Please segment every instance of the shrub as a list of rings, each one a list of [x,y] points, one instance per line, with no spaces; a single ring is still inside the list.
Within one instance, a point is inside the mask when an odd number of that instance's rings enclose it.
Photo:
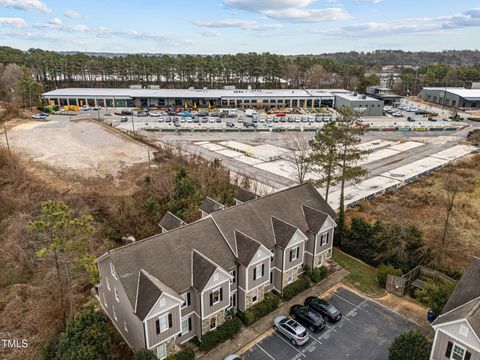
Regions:
[[[239,318],[243,321],[245,325],[249,326],[261,318],[277,309],[280,302],[280,298],[276,295],[272,293],[267,293],[262,301],[255,305],[251,307],[244,312],[239,311],[238,314]]]
[[[440,314],[452,291],[452,286],[443,284],[437,284],[432,282],[428,282],[424,288],[415,292],[415,297],[423,304],[428,307],[436,314]]]
[[[166,360],[194,360],[195,358],[195,354],[192,348],[186,348],[166,358]],[[151,359],[157,360],[156,356],[155,358]]]
[[[302,292],[310,287],[310,279],[309,277],[305,275],[301,277],[296,281],[286,286],[283,290],[283,296],[282,294],[283,299],[287,301],[291,299],[298,294]]]
[[[311,272],[310,276],[310,280],[314,283],[316,284],[317,283],[321,280],[326,277],[327,273],[327,269],[325,266],[321,266],[321,267],[315,269]]]
[[[150,350],[146,349],[141,349],[135,353],[133,357],[133,360],[157,360],[157,358],[154,352]]]
[[[214,330],[209,332],[203,336],[200,342],[199,346],[201,350],[207,350],[211,349],[216,346],[216,345],[234,337],[235,334],[237,334],[241,327],[241,321],[237,318],[233,318],[235,319],[227,320],[221,325]]]
[[[402,334],[396,337],[389,349],[389,353],[388,360],[428,360],[430,354],[431,344],[425,336],[421,333],[417,331],[410,331]]]
[[[386,287],[387,275],[389,275],[402,276],[402,272],[401,269],[397,269],[390,265],[383,264],[378,267],[377,272],[377,280],[380,286],[384,288]]]
[[[69,323],[65,331],[60,334],[58,344],[56,348],[56,354],[55,359],[70,360],[111,359],[115,358],[112,349],[114,335],[109,328],[104,315],[95,311],[92,306],[80,313],[77,318]]]

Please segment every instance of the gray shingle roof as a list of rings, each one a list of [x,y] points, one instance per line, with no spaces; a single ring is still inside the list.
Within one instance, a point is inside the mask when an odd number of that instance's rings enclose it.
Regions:
[[[242,203],[245,202],[256,199],[258,196],[254,193],[246,189],[236,186],[235,191],[234,198],[242,202]]]
[[[192,255],[193,259],[193,268],[192,266],[193,274],[193,286],[197,291],[202,291],[215,271],[217,267],[212,261],[203,255],[198,252],[194,250]]]
[[[257,252],[261,244],[253,239],[242,233],[236,230],[234,235],[236,239],[236,241],[238,252],[238,259],[239,263],[245,266],[248,266],[256,252]]]
[[[297,228],[275,217],[271,217],[276,244],[283,249],[287,246],[290,241],[297,230]]]
[[[308,206],[302,206],[302,209],[304,213],[308,228],[312,233],[318,234],[322,226],[326,220],[329,215],[326,213],[312,208]]]
[[[236,229],[249,236],[264,245],[266,248],[271,249],[275,246],[275,239],[272,226],[271,217],[273,216],[286,222],[298,228],[303,232],[307,232],[308,228],[302,209],[302,205],[306,205],[312,208],[317,209],[328,214],[334,218],[335,212],[321,196],[312,184],[306,183],[253,200],[212,214],[212,216],[232,248],[236,249],[235,245],[234,232]]]
[[[473,329],[477,335],[480,335],[480,298],[469,302],[456,308],[445,314],[438,317],[433,324],[438,325],[446,323],[453,321],[464,319],[468,321]]]
[[[159,280],[144,270],[143,269],[139,271],[138,287],[138,291],[136,313],[138,317],[142,320],[146,317],[151,309],[162,293],[166,293],[177,298],[181,300],[178,294]]]
[[[143,269],[158,279],[161,279],[163,283],[178,293],[182,293],[191,286],[191,266],[192,250],[195,249],[214,258],[216,263],[227,270],[235,266],[235,258],[212,219],[206,218],[162,234],[157,235],[110,251],[109,255],[132,305],[134,307],[138,272]]]
[[[480,297],[480,258],[476,257],[472,257],[471,261],[465,270],[464,273],[459,281],[442,311],[442,315],[443,314],[470,301],[471,300]]]
[[[165,229],[165,230],[169,231],[182,226],[186,224],[185,222],[173,214],[171,212],[167,211],[162,218],[159,223],[159,226]]]
[[[224,205],[209,197],[206,197],[202,202],[200,207],[201,208],[199,209],[208,214],[212,214],[213,213],[224,209],[225,207]]]

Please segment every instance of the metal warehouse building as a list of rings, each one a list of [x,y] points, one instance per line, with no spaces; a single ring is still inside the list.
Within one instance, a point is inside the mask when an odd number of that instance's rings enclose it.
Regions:
[[[480,109],[480,89],[467,89],[459,87],[425,87],[419,92],[418,97],[426,101],[446,106],[455,107],[461,109]]]
[[[353,110],[363,116],[383,116],[383,111],[384,101],[368,96],[355,93],[335,93],[335,109],[339,110],[345,107]]]
[[[348,90],[336,89],[264,89],[260,90],[250,89],[169,89],[149,88],[145,89],[139,88],[116,89],[100,88],[65,88],[47,92],[42,95],[52,105],[65,106],[70,105],[81,106],[86,105],[108,107],[192,107],[204,107],[208,106],[226,108],[273,108],[294,108],[298,107],[309,108],[318,108],[322,106],[334,107],[335,95],[341,93],[348,93]]]

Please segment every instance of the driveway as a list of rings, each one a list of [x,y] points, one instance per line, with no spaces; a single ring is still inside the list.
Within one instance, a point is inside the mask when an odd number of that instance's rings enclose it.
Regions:
[[[337,324],[330,324],[320,333],[311,334],[309,342],[305,345],[300,347],[293,346],[281,335],[273,331],[243,354],[246,360],[264,360],[337,359],[384,360],[388,358],[388,348],[395,337],[405,331],[415,329],[420,330],[419,326],[403,317],[371,300],[360,296],[340,286],[333,292],[325,297],[343,313],[343,318]]]

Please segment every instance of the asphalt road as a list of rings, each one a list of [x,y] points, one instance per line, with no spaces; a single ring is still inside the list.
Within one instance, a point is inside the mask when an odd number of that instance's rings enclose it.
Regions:
[[[329,359],[341,360],[345,359],[366,360],[384,360],[388,358],[388,348],[395,337],[406,331],[414,329],[421,330],[416,324],[380,305],[368,299],[362,297],[344,288],[338,288],[334,293],[326,298],[343,313],[343,318],[338,323],[330,324],[322,331],[318,333],[310,333],[310,339],[308,343],[299,347],[291,345],[281,334],[276,333],[264,338],[243,355],[246,360],[308,360]]]

